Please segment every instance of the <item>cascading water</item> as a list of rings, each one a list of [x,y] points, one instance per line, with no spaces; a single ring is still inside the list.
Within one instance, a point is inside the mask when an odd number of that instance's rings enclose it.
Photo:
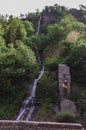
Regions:
[[[41,69],[40,74],[37,79],[34,80],[34,84],[33,84],[30,96],[25,99],[22,104],[22,108],[21,108],[18,116],[16,120],[30,120],[32,114],[35,108],[35,106],[34,101],[36,96],[36,92],[37,84],[44,72],[44,67],[42,67],[42,71]]]
[[[37,36],[39,34],[40,26],[41,21],[42,17],[40,17],[38,23],[36,34]]]
[[[26,120],[26,121],[30,120],[33,112],[35,108],[35,103],[34,103],[36,95],[36,90],[38,81],[39,81],[42,76],[44,72],[44,66],[41,65],[41,60],[40,62],[40,66],[42,66],[42,68],[38,77],[38,78],[35,79],[32,87],[30,95],[23,101],[22,106],[16,120]],[[38,25],[36,35],[40,34],[39,33],[41,18],[40,16],[38,23]]]

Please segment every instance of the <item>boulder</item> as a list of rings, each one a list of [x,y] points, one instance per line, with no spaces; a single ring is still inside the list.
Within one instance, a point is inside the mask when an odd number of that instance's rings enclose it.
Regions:
[[[76,107],[74,102],[68,99],[63,99],[65,100],[61,101],[61,111],[67,111],[75,113],[76,111]]]

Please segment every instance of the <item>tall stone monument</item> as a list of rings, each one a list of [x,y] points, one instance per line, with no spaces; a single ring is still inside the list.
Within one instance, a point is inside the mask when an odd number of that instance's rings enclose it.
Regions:
[[[59,64],[58,69],[58,75],[59,83],[59,87],[60,97],[63,98],[64,98],[64,93],[62,85],[63,84],[65,79],[67,80],[67,84],[68,86],[67,90],[68,96],[71,92],[71,81],[70,68],[68,65],[64,64]]]

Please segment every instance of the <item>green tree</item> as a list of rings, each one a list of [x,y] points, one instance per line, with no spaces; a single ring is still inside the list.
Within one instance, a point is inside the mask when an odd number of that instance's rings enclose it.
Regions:
[[[17,83],[14,83],[15,80],[16,82],[19,78],[19,82],[20,81],[23,79],[21,78],[26,79],[28,78],[28,81],[32,80],[37,75],[38,69],[38,65],[36,59],[36,58],[33,51],[28,47],[25,45],[20,41],[16,41],[16,48],[14,48],[12,44],[9,44],[9,45],[7,48],[5,44],[1,44],[0,47],[0,53],[1,51],[0,56],[0,91],[1,95],[5,97],[7,96],[7,97],[11,95],[13,95],[13,94],[16,89],[16,86],[14,91],[14,85],[12,85]],[[17,85],[19,85],[18,81],[17,84]],[[20,85],[19,89],[21,87]],[[4,81],[5,79],[5,83]]]
[[[78,20],[74,18],[73,15],[69,14],[65,16],[60,20],[59,25],[63,27],[66,35],[68,33],[70,32],[68,31],[75,30],[81,31],[82,28],[84,28],[84,24],[80,22],[76,21]]]
[[[27,21],[24,21],[23,23],[26,31],[27,33],[27,37],[28,37],[34,34],[34,29],[31,22]]]
[[[46,100],[50,101],[50,102],[54,103],[59,101],[58,93],[57,82],[56,77],[56,73],[52,72],[46,71],[42,78],[39,82],[37,89],[37,99],[43,102],[46,102]]]
[[[65,37],[64,28],[63,27],[58,25],[59,24],[53,24],[55,25],[50,25],[48,28],[48,32],[47,36],[50,41],[58,41],[58,42],[64,38]]]
[[[11,43],[15,43],[16,40],[19,40],[24,41],[24,40],[26,36],[26,32],[23,24],[22,21],[16,18],[12,18],[12,20],[10,20],[10,22],[8,24],[6,35],[6,43],[9,43],[7,44]]]
[[[86,43],[83,44],[78,42],[77,44],[72,45],[69,53],[64,59],[64,62],[68,64],[71,68],[72,76],[74,79],[75,80],[80,83],[82,84],[86,82],[85,78],[86,76],[86,59],[85,61],[86,57]]]

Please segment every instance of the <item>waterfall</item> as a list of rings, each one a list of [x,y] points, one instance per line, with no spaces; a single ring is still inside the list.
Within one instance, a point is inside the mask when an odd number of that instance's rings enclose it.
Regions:
[[[36,92],[37,84],[40,79],[42,76],[44,72],[44,67],[42,67],[42,70],[41,70],[39,75],[38,78],[35,79],[33,84],[31,92],[29,97],[26,98],[22,103],[22,108],[21,108],[17,118],[16,120],[30,120],[32,114],[35,108],[35,106],[34,101],[36,96]]]
[[[38,78],[35,79],[33,84],[32,87],[30,94],[22,103],[22,106],[16,120],[18,121],[21,120],[26,120],[26,121],[30,120],[33,112],[35,108],[35,103],[34,103],[36,95],[36,90],[38,81],[40,80],[44,72],[44,65],[43,67],[41,63],[41,60],[40,62],[40,66],[42,66],[41,69],[41,72],[40,70]],[[40,34],[39,33],[40,27],[41,18],[40,16],[38,23],[38,25],[36,35]]]
[[[41,20],[43,18],[40,16],[38,23],[36,34],[37,36],[39,33]]]

